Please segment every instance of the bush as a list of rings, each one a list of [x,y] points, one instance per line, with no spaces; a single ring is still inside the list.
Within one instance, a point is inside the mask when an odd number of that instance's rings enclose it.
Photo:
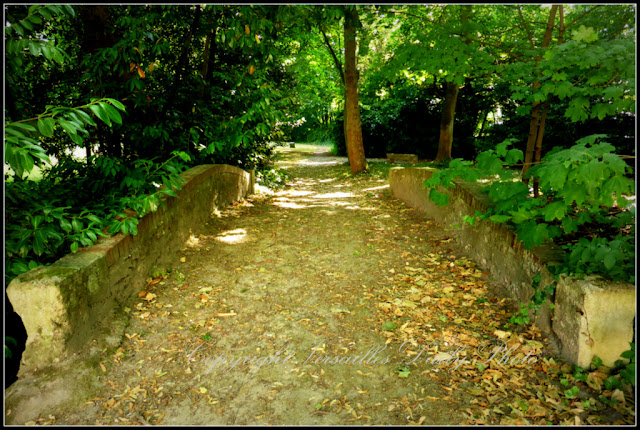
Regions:
[[[541,197],[532,199],[528,183],[516,179],[517,173],[506,168],[523,160],[523,152],[517,149],[506,149],[514,140],[505,140],[494,149],[478,154],[475,165],[458,159],[451,161],[448,168],[437,172],[424,185],[432,187],[429,197],[439,205],[447,205],[448,196],[439,192],[435,186],[452,187],[454,179],[477,180],[483,177],[494,179],[484,190],[496,205],[483,214],[478,212],[465,220],[473,223],[476,219],[488,219],[493,222],[510,224],[527,250],[553,239],[567,251],[563,264],[557,268],[559,273],[567,273],[572,275],[597,274],[610,279],[635,282],[635,208],[627,197],[635,195],[635,183],[626,176],[632,169],[615,153],[615,146],[600,140],[607,136],[592,135],[581,139],[569,149],[555,148],[544,157],[539,164],[530,169],[529,178],[538,178]]]
[[[5,248],[6,270],[5,279],[7,283],[16,276],[38,266],[50,264],[70,252],[76,252],[80,246],[90,246],[98,241],[98,237],[120,233],[137,235],[138,218],[157,209],[162,194],[176,196],[182,180],[178,173],[186,169],[189,158],[185,153],[175,153],[172,158],[162,163],[144,159],[132,160],[122,160],[104,157],[92,157],[86,162],[66,159],[45,171],[43,179],[39,181],[20,181],[6,183],[6,227]],[[135,215],[125,210],[132,209]]]

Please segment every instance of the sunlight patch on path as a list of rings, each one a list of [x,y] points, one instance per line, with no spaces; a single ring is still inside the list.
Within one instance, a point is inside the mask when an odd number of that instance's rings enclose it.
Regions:
[[[319,199],[323,199],[342,198],[348,198],[355,197],[353,193],[337,192],[336,193],[318,194],[312,197],[312,198]]]
[[[242,243],[246,242],[246,237],[247,233],[245,229],[239,228],[240,229],[229,230],[221,233],[217,236],[215,238],[217,241],[228,244],[235,244]]]

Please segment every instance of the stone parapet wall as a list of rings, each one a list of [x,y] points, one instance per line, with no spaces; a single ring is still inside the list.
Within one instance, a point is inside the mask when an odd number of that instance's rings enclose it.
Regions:
[[[455,188],[438,190],[449,195],[450,201],[446,207],[440,207],[428,199],[429,190],[423,186],[425,180],[430,179],[435,169],[394,167],[390,171],[390,184],[393,195],[442,225],[449,227],[459,244],[480,267],[490,272],[490,281],[504,288],[506,294],[517,302],[527,303],[533,295],[532,278],[537,274],[541,275],[541,287],[551,284],[554,280],[547,267],[562,259],[563,250],[552,243],[526,250],[513,231],[504,224],[497,224],[487,220],[477,220],[473,226],[462,221],[463,215],[471,216],[478,210],[483,212],[491,206],[491,201],[478,184],[457,182]],[[536,324],[553,340],[561,344],[562,355],[572,363],[585,367],[589,365],[592,357],[597,354],[606,365],[611,366],[622,352],[629,349],[633,334],[633,318],[635,314],[635,287],[627,283],[608,284],[596,278],[580,280],[562,277],[557,285],[555,296],[556,308],[552,311],[547,303],[535,317]],[[594,303],[607,303],[606,309],[596,308]]]
[[[21,362],[20,373],[33,368],[42,368],[66,358],[75,351],[89,344],[101,332],[100,326],[109,321],[115,313],[125,308],[143,287],[151,270],[168,265],[192,233],[199,230],[208,219],[220,209],[253,193],[254,175],[239,168],[227,165],[200,165],[188,170],[181,175],[185,180],[177,197],[162,196],[163,203],[156,212],[148,214],[139,220],[137,236],[118,234],[101,240],[93,246],[79,249],[77,253],[67,255],[49,266],[39,267],[17,277],[7,286],[7,295],[15,311],[22,319],[28,336]]]

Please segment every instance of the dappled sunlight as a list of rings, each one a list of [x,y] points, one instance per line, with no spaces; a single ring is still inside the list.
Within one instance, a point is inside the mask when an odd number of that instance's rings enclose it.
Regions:
[[[221,233],[217,236],[215,238],[217,241],[228,244],[236,244],[243,243],[247,241],[247,233],[245,229],[240,228],[240,229],[229,230]]]
[[[342,164],[341,162],[337,161],[317,161],[301,160],[296,164],[300,165],[313,166],[331,166],[335,165]]]
[[[278,195],[282,195],[293,196],[293,197],[298,196],[307,196],[316,193],[312,191],[292,190],[288,190],[278,194]]]
[[[291,201],[278,199],[274,201],[274,205],[282,208],[291,209],[300,209],[312,207],[309,205],[301,205],[297,203]]]
[[[364,192],[380,190],[389,188],[391,186],[388,184],[380,186],[369,188],[363,190]]]
[[[355,196],[351,193],[339,192],[335,192],[337,193],[318,194],[314,196],[311,198],[320,199],[343,198],[350,198]]]
[[[200,239],[197,237],[193,235],[190,235],[189,239],[186,241],[186,245],[189,247],[197,247],[201,246],[200,243]]]

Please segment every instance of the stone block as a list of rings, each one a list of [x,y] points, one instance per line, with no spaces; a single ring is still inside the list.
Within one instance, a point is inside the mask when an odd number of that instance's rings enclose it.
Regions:
[[[635,317],[636,295],[634,284],[609,282],[599,277],[591,276],[584,279],[574,279],[564,276],[557,283],[553,327],[554,331],[562,343],[562,354],[567,360],[581,367],[588,367],[594,356],[598,356],[606,366],[613,366],[616,360],[620,360],[620,354],[630,349],[629,343],[633,341],[633,322]]]

